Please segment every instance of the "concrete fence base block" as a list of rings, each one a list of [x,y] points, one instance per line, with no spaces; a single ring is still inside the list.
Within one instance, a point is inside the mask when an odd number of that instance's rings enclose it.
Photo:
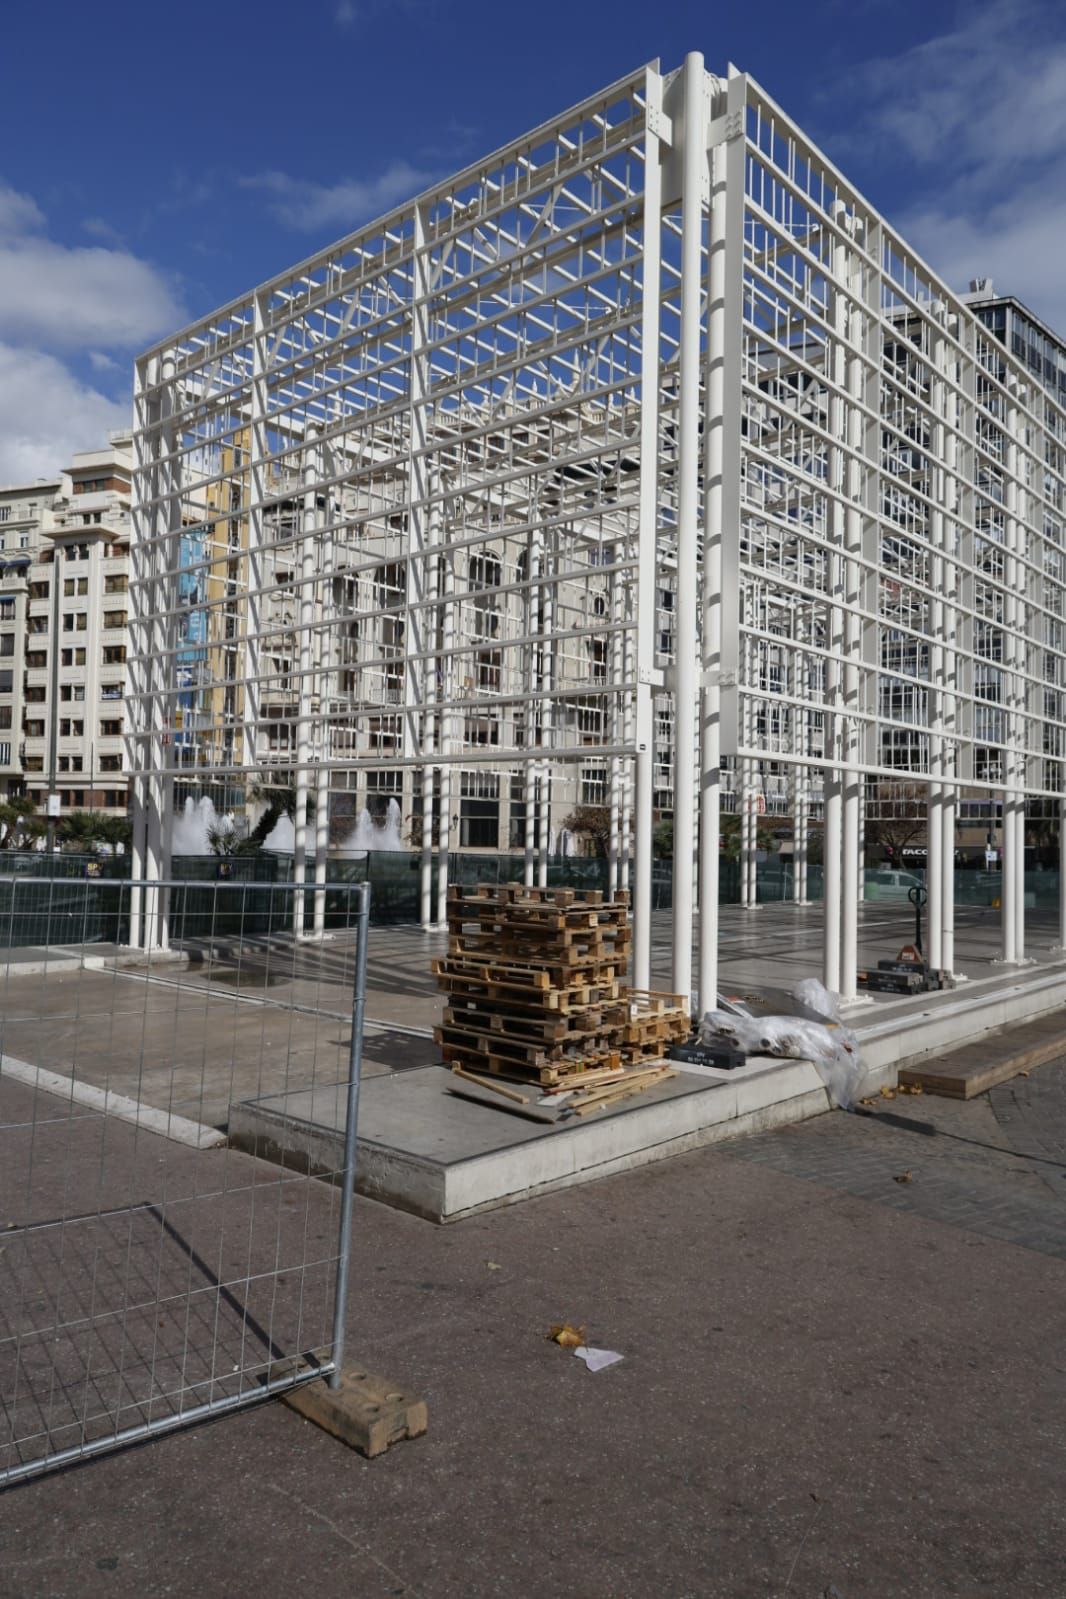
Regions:
[[[427,1406],[424,1401],[412,1397],[394,1383],[373,1374],[357,1363],[345,1364],[337,1388],[330,1387],[328,1377],[302,1383],[283,1394],[284,1403],[343,1443],[370,1458],[380,1455],[398,1442],[425,1434],[428,1424]],[[306,1368],[308,1363],[300,1362],[298,1366]]]

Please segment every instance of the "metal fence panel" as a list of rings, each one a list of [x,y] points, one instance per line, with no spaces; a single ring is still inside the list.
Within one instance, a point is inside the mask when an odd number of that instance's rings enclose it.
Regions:
[[[154,898],[169,895],[171,945],[148,954],[95,940],[86,908],[101,884],[68,879],[37,879],[44,900],[8,914],[37,918],[80,893],[85,937],[35,949],[9,944],[0,978],[0,1485],[263,1398],[285,1386],[339,1369],[346,1305],[370,896],[368,884],[329,884],[327,930],[318,940],[292,937],[294,886],[251,882],[108,884],[119,915],[128,915],[130,890],[140,888],[147,917],[155,914]],[[230,1103],[263,1093],[334,1095],[346,1113],[344,1156],[335,1170],[268,1164],[229,1146],[224,1133]],[[296,1358],[313,1353],[316,1364],[293,1370]]]

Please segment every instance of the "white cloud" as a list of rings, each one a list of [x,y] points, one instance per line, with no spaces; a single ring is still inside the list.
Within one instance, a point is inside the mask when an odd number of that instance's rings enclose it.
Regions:
[[[52,349],[78,349],[89,345],[132,349],[185,320],[183,308],[171,284],[156,267],[125,250],[100,246],[68,247],[47,237],[41,212],[32,199],[0,183],[0,339]]]
[[[0,483],[18,483],[53,474],[68,465],[72,452],[104,446],[108,432],[131,426],[131,405],[113,400],[79,381],[59,359],[47,353],[14,348],[0,342]]]
[[[116,370],[120,364],[114,358],[103,352],[91,349],[88,353],[88,360],[94,371],[102,372]]]
[[[845,165],[872,152],[882,166],[892,166],[895,186],[906,180],[911,192],[907,203],[891,217],[902,234],[955,289],[965,289],[972,276],[993,276],[997,290],[1015,294],[1066,335],[1066,284],[1060,263],[1066,253],[1066,39],[1057,0],[994,0],[966,11],[965,25],[854,71],[837,89],[851,125],[832,140]]]
[[[432,180],[432,174],[418,169],[403,160],[397,160],[373,179],[350,178],[328,185],[298,179],[277,170],[241,179],[243,187],[260,190],[269,196],[267,205],[272,214],[289,227],[311,232],[335,225],[347,231],[421,192]]]
[[[1016,296],[1066,338],[1066,277],[1062,265],[1066,247],[1066,195],[1051,198],[1041,189],[1022,191],[976,215],[964,210],[947,212],[928,206],[900,218],[900,232],[955,290],[965,290],[973,277],[992,277],[995,291]]]

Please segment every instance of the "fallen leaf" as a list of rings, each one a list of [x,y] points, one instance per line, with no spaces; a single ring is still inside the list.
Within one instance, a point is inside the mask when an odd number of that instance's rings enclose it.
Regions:
[[[1030,1072],[1028,1069],[1020,1070],[1017,1075],[1028,1078],[1030,1076]]]
[[[499,1263],[489,1260],[486,1264],[487,1269],[491,1271],[498,1271],[502,1269],[501,1265]]]
[[[586,1328],[584,1324],[577,1328],[566,1322],[558,1324],[553,1324],[549,1330],[548,1339],[564,1347],[571,1348],[583,1347],[586,1343]]]
[[[912,1170],[908,1170],[900,1174],[895,1175],[893,1179],[896,1183],[911,1183],[913,1176]]]

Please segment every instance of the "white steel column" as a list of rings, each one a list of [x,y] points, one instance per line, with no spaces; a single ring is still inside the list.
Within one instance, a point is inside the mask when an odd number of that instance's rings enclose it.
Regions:
[[[688,1000],[692,989],[693,921],[692,875],[696,841],[694,803],[697,676],[696,672],[699,484],[700,474],[700,341],[704,199],[703,188],[707,160],[703,56],[696,51],[686,55],[683,70],[684,98],[684,132],[682,150],[681,302],[678,400],[677,523],[677,596],[674,693],[675,709],[673,794],[674,805],[672,990]]]
[[[938,781],[928,784],[926,887],[927,897],[927,947],[924,952],[928,964],[936,972],[944,967],[943,947],[943,890],[944,868],[943,835],[943,787]]]
[[[1018,460],[1018,384],[1012,380],[1007,404],[1006,431],[1006,544],[1004,621],[1006,626],[1006,647],[1004,669],[1006,692],[1005,790],[1003,796],[1003,863],[1001,907],[1003,964],[1023,964],[1024,957],[1024,800],[1018,790],[1023,779],[1022,722],[1019,709],[1024,697],[1019,672],[1021,648],[1018,633],[1020,607],[1018,595],[1023,569],[1017,558],[1019,545]]]
[[[456,620],[454,551],[450,543],[450,531],[446,499],[442,499],[441,542],[438,559],[438,580],[441,586],[442,610],[442,660],[439,690],[441,703],[440,742],[441,755],[438,834],[437,925],[443,928],[447,922],[447,900],[449,883],[452,806],[455,795],[455,772],[449,758],[455,747],[452,705],[456,678],[455,662]]]
[[[247,500],[247,577],[244,624],[246,633],[245,656],[245,680],[241,705],[241,763],[253,777],[257,766],[261,692],[261,653],[264,570],[263,564],[265,503],[269,491],[268,466],[271,446],[268,428],[269,398],[268,296],[258,291],[253,298],[253,324],[249,438],[250,442],[249,489]]]
[[[823,984],[832,993],[839,993],[841,984],[841,910],[842,790],[840,768],[835,765],[824,771],[823,878],[824,909]]]
[[[330,442],[323,442],[320,448],[320,476],[332,484],[327,491],[327,513],[324,519],[329,528],[318,540],[316,555],[318,582],[315,610],[319,625],[315,649],[316,673],[315,692],[318,712],[314,740],[316,766],[314,878],[316,889],[313,899],[313,926],[315,937],[321,939],[325,932],[329,845],[330,760],[332,755],[331,713],[335,696],[334,659],[336,632],[336,610],[334,585],[338,531],[336,521],[340,508],[340,491],[332,483],[338,474],[336,454]]]
[[[942,792],[941,817],[942,851],[942,871],[941,904],[942,928],[941,953],[942,968],[950,974],[954,974],[955,887],[954,883],[955,861],[956,790],[950,786],[945,786]]]
[[[828,557],[830,604],[828,609],[829,655],[826,661],[825,755],[830,763],[824,770],[823,883],[824,902],[823,978],[826,988],[835,994],[841,991],[842,961],[842,850],[844,846],[842,746],[848,741],[847,717],[843,714],[847,688],[843,659],[848,641],[845,629],[846,590],[848,573],[844,554],[848,542],[846,497],[852,485],[844,445],[849,441],[851,407],[845,397],[848,375],[845,347],[847,312],[845,297],[847,254],[846,243],[835,237],[832,249],[833,299],[833,338],[830,357],[829,445],[829,552]],[[833,214],[839,226],[846,224],[846,209],[839,202]]]
[[[958,748],[958,702],[959,664],[958,657],[960,532],[958,522],[960,497],[957,474],[958,440],[948,396],[947,376],[954,357],[944,336],[937,341],[937,378],[940,394],[935,442],[941,491],[935,498],[942,507],[941,530],[944,599],[943,612],[943,709],[942,770],[945,781],[942,791],[941,816],[942,856],[941,912],[942,929],[941,950],[942,970],[955,975],[955,837],[957,804]],[[946,324],[951,332],[957,332],[957,318]]]
[[[530,641],[527,654],[528,680],[527,740],[531,744],[540,737],[541,707],[537,692],[541,682],[543,652],[546,646],[543,634],[541,571],[543,560],[543,527],[538,523],[531,532],[527,542],[528,558],[528,578],[526,616],[528,634]],[[523,770],[524,794],[524,882],[526,887],[534,887],[536,876],[537,793],[537,768],[527,763]]]
[[[621,814],[622,800],[622,763],[618,757],[612,757],[609,766],[608,892],[611,898],[615,897],[619,887]],[[609,614],[612,627],[610,646],[612,679],[616,684],[622,681],[624,650],[624,638],[621,630],[622,618],[622,573],[612,569],[609,579]],[[623,708],[617,697],[612,698],[610,710],[610,742],[617,747],[624,737],[624,715]],[[616,546],[611,553],[611,567],[617,567],[620,551]]]
[[[131,772],[131,885],[129,893],[129,944],[139,949],[144,939],[143,891],[139,884],[145,875],[148,789],[151,752],[148,737],[151,726],[151,707],[148,698],[148,628],[143,585],[147,566],[147,542],[152,520],[143,503],[155,499],[155,471],[150,450],[146,448],[146,434],[158,414],[158,402],[147,398],[145,391],[156,379],[157,364],[154,360],[148,363],[138,362],[135,371],[134,411],[135,415],[134,450],[135,486],[132,501],[132,536],[130,550],[130,635],[132,660],[129,672],[130,694],[128,704],[130,723],[126,745],[128,766]]]
[[[707,333],[704,440],[704,541],[701,598],[702,623],[701,642],[698,995],[701,1012],[717,1006],[719,982],[720,866],[724,629],[725,599],[723,588],[726,535],[735,538],[739,527],[741,371],[743,329],[742,295],[744,203],[743,81],[733,77],[724,86],[712,78],[715,116],[725,113],[725,137],[711,150],[707,288]],[[735,623],[736,594],[729,613]],[[734,682],[731,689],[735,702],[739,692]]]
[[[544,565],[544,582],[542,586],[543,622],[541,691],[541,737],[546,750],[551,751],[553,732],[553,692],[556,674],[555,650],[558,642],[554,635],[555,588],[551,539],[545,542]],[[547,887],[551,834],[551,763],[547,760],[540,765],[538,804],[539,813],[537,871],[537,882],[540,887]]]
[[[293,896],[293,933],[299,937],[304,931],[305,895],[301,891],[306,875],[307,816],[311,757],[313,674],[313,634],[315,615],[315,536],[317,520],[317,483],[319,474],[316,456],[318,430],[310,426],[305,437],[301,478],[303,491],[301,525],[299,682],[296,751],[293,880],[296,890]]]
[[[843,261],[838,283],[848,285],[851,297],[851,314],[837,289],[835,326],[846,377],[846,436],[848,448],[844,464],[843,485],[846,489],[843,635],[843,735],[842,810],[840,999],[853,1001],[857,992],[857,927],[860,892],[860,763],[862,750],[860,720],[861,598],[861,560],[863,543],[864,477],[862,460],[865,426],[863,410],[865,371],[863,358],[865,310],[859,310],[862,291],[862,271],[852,254],[859,226],[854,216],[842,219],[848,242],[842,243]]]
[[[1059,811],[1059,929],[1057,951],[1066,953],[1066,797],[1060,800]]]
[[[654,714],[656,569],[658,534],[659,488],[660,309],[662,208],[661,144],[652,119],[662,112],[662,78],[650,68],[646,76],[646,112],[643,214],[643,268],[640,333],[641,355],[639,435],[640,468],[636,590],[635,712],[633,931],[632,977],[635,988],[648,989],[651,985],[651,937],[652,915]]]
[[[173,382],[176,368],[172,355],[162,359],[159,376],[162,383],[156,449],[157,470],[155,488],[157,504],[153,517],[146,575],[150,576],[146,630],[150,645],[145,678],[151,694],[152,755],[147,798],[147,838],[145,877],[159,886],[147,889],[145,949],[165,950],[169,944],[167,891],[161,884],[166,875],[170,821],[165,815],[170,761],[168,708],[173,661],[168,653],[169,572],[173,560],[171,531],[176,513],[180,527],[180,503],[175,507],[176,484],[174,455],[175,441],[171,418],[174,407]]]
[[[931,780],[927,789],[927,853],[926,857],[927,937],[926,960],[933,971],[943,970],[944,884],[943,840],[945,683],[946,666],[944,644],[946,615],[943,597],[945,585],[943,483],[944,432],[943,419],[943,340],[938,334],[933,340],[931,400],[934,417],[932,432],[933,458],[933,492],[929,515],[929,536],[933,551],[931,566],[932,581],[929,707],[929,739]]]

